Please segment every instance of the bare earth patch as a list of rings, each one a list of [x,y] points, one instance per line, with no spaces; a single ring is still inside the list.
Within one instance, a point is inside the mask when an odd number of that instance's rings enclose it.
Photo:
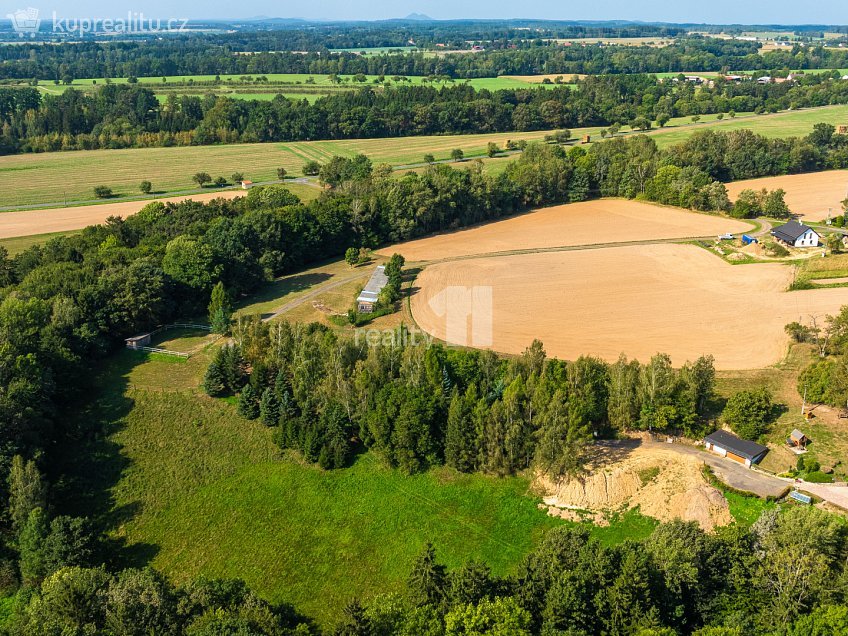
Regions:
[[[694,213],[679,209],[626,200],[605,199],[550,207],[493,223],[404,243],[380,250],[384,254],[401,253],[409,261],[432,260],[487,253],[546,248],[713,236],[727,232],[739,233],[751,230],[750,224],[727,218]]]
[[[587,475],[556,484],[546,479],[540,479],[539,484],[548,495],[544,499],[550,514],[571,519],[575,516],[574,509],[591,511],[596,514],[638,508],[641,513],[664,522],[679,519],[696,522],[706,531],[731,523],[732,519],[727,502],[721,492],[707,483],[701,471],[704,463],[696,458],[659,447],[653,446],[648,448],[639,446],[622,458],[606,461],[601,457],[599,463],[592,467]]]
[[[645,361],[657,352],[667,352],[677,365],[706,353],[714,355],[717,369],[759,369],[775,363],[784,357],[788,343],[783,326],[810,315],[835,314],[848,300],[848,288],[836,288],[786,292],[793,270],[781,264],[731,265],[697,246],[676,244],[657,244],[489,257],[429,265],[417,276],[410,309],[421,329],[446,341],[448,322],[437,297],[446,287],[492,287],[491,343],[482,342],[479,331],[467,334],[452,332],[452,344],[485,346],[504,353],[520,353],[536,338],[542,340],[549,355],[569,360],[587,354],[613,361],[622,353]],[[479,330],[486,321],[471,323]]]
[[[0,213],[0,239],[76,230],[92,225],[104,223],[109,216],[119,216],[125,218],[136,213],[154,200],[134,200],[74,207],[4,212]],[[176,203],[187,200],[206,202],[219,198],[230,199],[242,196],[246,193],[240,190],[196,194],[186,196],[155,199],[163,203],[171,202]]]
[[[800,215],[804,221],[821,221],[827,218],[828,208],[832,209],[832,216],[840,215],[842,211],[841,203],[848,195],[848,170],[833,170],[815,173],[777,176],[733,182],[726,184],[730,200],[734,201],[742,190],[748,189],[759,190],[763,188],[770,190],[781,188],[786,192],[785,200],[792,213]]]

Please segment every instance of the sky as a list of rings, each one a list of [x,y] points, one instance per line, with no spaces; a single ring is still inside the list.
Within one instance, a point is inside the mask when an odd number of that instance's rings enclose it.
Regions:
[[[672,22],[764,24],[848,24],[848,2],[844,0],[815,0],[808,2],[793,0],[678,0],[674,1],[664,0],[532,0],[525,2],[510,0],[329,0],[314,0],[308,3],[273,0],[244,0],[235,3],[230,0],[72,0],[0,0],[0,16],[18,9],[33,7],[39,9],[43,18],[55,13],[61,17],[74,18],[124,17],[130,11],[158,18],[218,18],[237,19],[261,16],[333,20],[338,19],[370,20],[403,17],[415,11],[437,19],[472,18],[531,18],[581,20],[602,20],[617,19]]]

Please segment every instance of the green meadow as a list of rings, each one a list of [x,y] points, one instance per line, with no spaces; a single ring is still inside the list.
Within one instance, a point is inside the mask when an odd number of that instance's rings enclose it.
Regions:
[[[137,195],[139,182],[150,179],[156,191],[166,194],[195,188],[191,178],[196,172],[205,171],[214,177],[241,172],[255,182],[275,180],[277,167],[283,167],[293,175],[299,175],[304,163],[309,160],[325,162],[335,155],[350,156],[363,152],[375,163],[387,163],[398,166],[423,163],[424,154],[433,154],[436,160],[448,160],[453,148],[462,148],[467,159],[484,156],[489,141],[504,147],[508,140],[540,140],[552,131],[524,132],[322,141],[83,151],[14,155],[0,157],[0,174],[13,173],[19,177],[15,187],[2,192],[0,206],[44,204],[92,199],[92,187],[102,184],[112,188],[116,195]],[[705,115],[695,124],[688,117],[674,118],[665,128],[649,131],[661,147],[681,142],[698,129],[729,130],[745,128],[770,137],[776,137],[808,134],[816,123],[825,122],[833,124],[848,123],[848,104],[762,115],[744,114],[718,121],[716,115]],[[573,129],[572,136],[578,138],[588,134],[599,140],[600,127]],[[317,195],[317,189],[301,185],[297,194],[306,197]],[[503,158],[493,162],[502,167],[506,162]]]

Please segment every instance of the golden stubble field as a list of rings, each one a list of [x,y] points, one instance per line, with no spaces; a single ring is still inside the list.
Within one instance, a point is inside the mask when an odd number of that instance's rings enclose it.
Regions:
[[[473,255],[522,250],[658,240],[712,237],[727,232],[741,233],[751,229],[751,224],[719,216],[693,213],[680,209],[627,200],[603,199],[594,201],[548,207],[493,223],[404,243],[379,250],[384,254],[400,253],[409,261],[428,261]]]
[[[790,265],[778,263],[732,265],[700,246],[676,241],[689,237],[744,231],[751,226],[735,220],[624,200],[602,200],[548,208],[467,230],[440,235],[387,248],[384,253],[398,252],[424,265],[415,282],[409,308],[421,329],[452,344],[481,346],[505,353],[520,353],[536,338],[542,340],[549,355],[566,359],[592,354],[613,362],[621,353],[645,361],[659,351],[670,354],[676,366],[705,354],[714,354],[718,370],[760,369],[781,361],[789,344],[783,328],[787,323],[835,313],[848,302],[848,287],[786,292],[794,274]]]
[[[827,218],[828,210],[832,210],[833,216],[842,214],[842,201],[848,198],[848,170],[832,170],[823,172],[777,176],[733,182],[726,184],[730,199],[734,201],[742,190],[751,189],[758,191],[764,188],[771,190],[781,188],[786,192],[785,200],[792,213],[799,215],[806,221],[821,221]]]
[[[438,338],[460,344],[473,343],[448,328],[450,311],[462,308],[439,306],[438,295],[448,288],[491,288],[491,349],[507,353],[520,353],[536,338],[542,340],[549,355],[567,360],[591,354],[613,362],[621,353],[645,361],[658,352],[668,352],[676,366],[705,354],[713,354],[718,370],[760,369],[778,362],[784,356],[788,342],[783,328],[787,323],[814,315],[833,314],[848,301],[848,288],[785,292],[793,272],[783,264],[730,265],[700,247],[686,244],[657,244],[491,257],[439,263],[426,267],[416,279],[417,292],[411,298],[411,310],[420,327]],[[477,334],[488,310],[484,301],[471,307]]]
[[[83,206],[37,210],[25,210],[0,213],[0,239],[78,230],[93,225],[104,223],[109,217],[118,216],[125,218],[136,213],[154,200],[133,200],[127,201]],[[176,203],[187,200],[206,202],[216,199],[231,199],[245,195],[246,191],[238,190],[197,194],[187,196],[163,198],[155,200],[164,203],[172,202]]]

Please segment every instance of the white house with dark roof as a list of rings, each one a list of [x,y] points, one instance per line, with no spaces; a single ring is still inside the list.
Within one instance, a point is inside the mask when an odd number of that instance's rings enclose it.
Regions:
[[[772,230],[771,234],[780,241],[794,247],[814,247],[818,246],[820,239],[819,234],[809,227],[794,220]]]

